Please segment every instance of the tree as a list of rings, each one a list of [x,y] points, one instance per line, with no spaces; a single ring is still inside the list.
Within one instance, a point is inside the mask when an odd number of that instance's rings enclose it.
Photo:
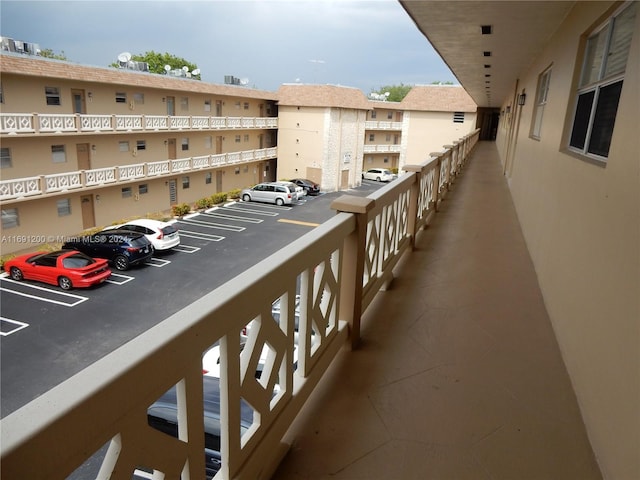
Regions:
[[[59,54],[55,53],[52,49],[41,49],[39,55],[42,57],[54,59],[67,61],[68,60],[63,50]]]
[[[390,85],[381,87],[376,90],[372,90],[371,94],[375,94],[379,96],[386,96],[386,101],[396,102],[400,102],[408,93],[411,89],[413,87],[409,85],[405,85],[401,83],[400,85]],[[385,95],[388,91],[389,95]]]
[[[180,57],[167,53],[158,53],[154,51],[149,51],[142,54],[135,54],[130,57],[132,61],[146,62],[149,67],[149,73],[166,74],[165,65],[169,65],[172,70],[180,69],[186,66],[189,72],[192,72],[198,68],[196,64],[190,62]],[[191,78],[194,79],[201,80],[201,74],[199,73],[195,75],[192,74]],[[115,67],[119,67],[119,63],[115,62],[109,66]]]

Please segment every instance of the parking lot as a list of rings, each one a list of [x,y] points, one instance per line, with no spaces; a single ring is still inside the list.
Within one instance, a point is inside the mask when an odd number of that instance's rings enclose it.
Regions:
[[[157,252],[148,263],[123,272],[112,269],[112,275],[106,282],[93,288],[64,291],[57,287],[30,281],[15,282],[4,273],[0,278],[1,401],[3,417],[181,309],[299,237],[335,214],[329,203],[346,192],[336,192],[307,198],[294,206],[280,206],[250,202],[231,202],[225,206],[186,216],[176,221],[181,239],[181,245],[167,252]],[[363,182],[363,186],[350,193],[366,195],[380,186],[374,182]]]

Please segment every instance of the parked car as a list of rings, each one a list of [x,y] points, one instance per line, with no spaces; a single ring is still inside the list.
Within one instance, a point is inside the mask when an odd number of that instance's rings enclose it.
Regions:
[[[368,170],[362,174],[362,179],[373,180],[380,182],[388,182],[394,179],[394,174],[390,170],[381,168],[374,168]]]
[[[320,186],[313,181],[306,179],[299,178],[295,179],[292,179],[291,182],[303,188],[307,195],[318,195],[320,192]]]
[[[206,479],[212,479],[221,467],[220,446],[221,442],[220,435],[221,426],[220,421],[220,392],[219,379],[211,376],[203,376],[203,387],[205,451],[205,457]],[[177,402],[176,388],[172,387],[147,409],[147,419],[150,426],[173,437],[178,437]],[[247,403],[241,400],[241,408],[240,413],[241,431],[242,435],[250,428],[253,422],[253,411]]]
[[[297,192],[285,185],[282,185],[275,182],[267,182],[263,183],[260,183],[251,188],[242,190],[240,197],[245,202],[251,201],[273,203],[280,206],[287,204],[289,205],[298,200]]]
[[[114,229],[110,229],[91,235],[73,238],[63,244],[63,249],[73,249],[78,250],[93,258],[104,258],[111,262],[117,270],[126,270],[133,265],[143,263],[149,260],[153,254],[154,249],[151,243],[145,235],[127,230]]]
[[[103,282],[112,274],[105,259],[94,259],[76,250],[59,250],[52,252],[40,252],[27,254],[16,257],[5,262],[4,268],[13,280],[20,281],[24,279],[38,281],[58,286],[64,290],[70,290],[74,288],[86,288]]]
[[[177,227],[174,224],[157,220],[143,218],[129,221],[127,223],[108,228],[108,230],[115,229],[127,230],[140,233],[146,236],[153,246],[155,250],[161,251],[170,249],[180,244],[180,238]]]
[[[295,191],[297,195],[297,199],[299,199],[305,196],[306,196],[306,191],[300,186],[292,182],[288,181],[278,181],[273,183],[281,186],[285,186],[290,189],[288,190]]]

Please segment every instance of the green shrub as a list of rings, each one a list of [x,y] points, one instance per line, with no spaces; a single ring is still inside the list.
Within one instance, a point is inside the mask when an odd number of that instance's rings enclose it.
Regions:
[[[239,189],[235,189],[228,192],[227,197],[232,199],[236,199],[240,197],[241,189],[237,188]]]
[[[172,206],[172,214],[177,217],[185,215],[189,213],[191,209],[189,205],[185,203],[181,203],[183,204],[179,204]]]
[[[196,201],[195,204],[195,208],[198,209],[204,209],[209,208],[213,205],[212,201],[210,197],[205,197],[207,198],[202,198]]]
[[[223,192],[212,194],[210,198],[212,205],[216,205],[224,203],[227,199],[227,193]]]

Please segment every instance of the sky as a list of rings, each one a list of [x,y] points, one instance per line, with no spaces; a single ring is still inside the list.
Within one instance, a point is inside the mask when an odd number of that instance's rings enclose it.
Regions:
[[[143,54],[148,51],[173,54],[197,65],[205,82],[224,83],[225,74],[248,80],[249,87],[275,92],[282,83],[332,84],[360,88],[366,95],[386,85],[424,85],[438,81],[459,83],[396,0],[278,0],[124,1],[112,0],[56,1],[0,0],[0,32],[2,36],[37,44],[42,48],[65,54],[70,62],[105,67],[116,61],[119,53]]]

